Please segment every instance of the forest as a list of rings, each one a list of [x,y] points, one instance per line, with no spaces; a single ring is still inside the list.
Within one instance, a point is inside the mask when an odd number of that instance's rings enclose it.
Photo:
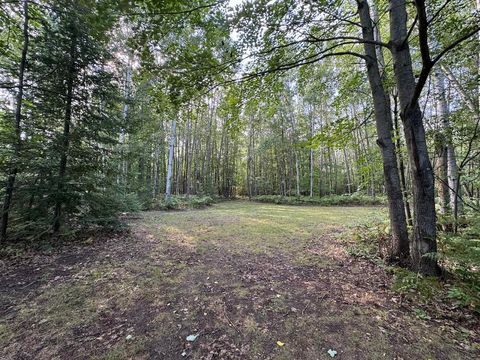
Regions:
[[[0,0],[0,349],[0,358],[11,359],[328,359],[375,359],[379,358],[474,359],[480,352],[480,0],[471,0],[137,0]]]

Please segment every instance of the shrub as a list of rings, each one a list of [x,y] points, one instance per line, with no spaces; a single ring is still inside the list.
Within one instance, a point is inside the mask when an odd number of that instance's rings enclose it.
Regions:
[[[386,201],[384,197],[374,197],[358,194],[354,194],[350,195],[331,195],[320,197],[314,197],[302,196],[298,197],[294,196],[268,195],[261,195],[253,197],[249,200],[265,203],[270,203],[286,205],[306,205],[329,206],[367,206],[384,205]]]
[[[394,276],[392,287],[394,291],[406,296],[417,296],[425,302],[434,298],[452,303],[456,306],[467,307],[480,313],[480,274],[479,270],[480,258],[480,223],[478,214],[467,214],[463,219],[464,225],[457,234],[438,231],[438,253],[428,254],[435,257],[444,271],[444,279],[440,280],[436,278],[424,277],[412,271],[392,266],[387,268]],[[371,218],[364,222],[353,227],[343,235],[349,243],[348,252],[352,255],[364,258],[384,266],[381,259],[390,239],[390,233],[387,216],[376,218]]]
[[[192,195],[188,196],[184,195],[178,195],[176,196],[172,196],[167,199],[164,198],[153,202],[149,208],[149,209],[154,210],[181,210],[197,208],[201,208],[209,206],[216,202],[217,200],[210,196],[202,196]]]
[[[347,231],[344,236],[348,239],[350,246],[347,250],[351,255],[368,259],[381,264],[381,259],[388,255],[388,247],[390,236],[390,224],[388,218],[380,216],[375,216],[361,222],[351,227],[350,231]]]

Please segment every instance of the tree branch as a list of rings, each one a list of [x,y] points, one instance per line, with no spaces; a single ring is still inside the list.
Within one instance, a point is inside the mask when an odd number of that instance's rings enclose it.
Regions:
[[[434,21],[440,14],[444,9],[450,2],[452,0],[446,0],[444,4],[442,4],[442,5],[428,21],[427,24],[429,25],[434,22]]]
[[[438,180],[443,184],[448,187],[449,190],[454,192],[458,198],[461,202],[475,211],[480,211],[480,209],[466,202],[462,196],[458,193],[457,194],[457,190],[452,188],[448,183],[448,182],[443,179],[434,173],[434,177]]]
[[[221,0],[216,2],[203,5],[200,5],[196,7],[184,10],[175,11],[157,12],[152,12],[146,11],[151,15],[157,15],[161,16],[166,15],[188,15],[194,12],[208,8],[210,8],[221,4],[226,3],[227,0]],[[128,12],[127,15],[145,15],[145,12]]]
[[[431,70],[438,61],[450,51],[464,41],[475,35],[480,29],[479,25],[471,31],[462,36],[443,49],[442,51],[431,60],[426,63],[422,61],[423,62],[423,66],[416,86],[410,103],[411,105],[416,103],[420,97],[420,96]],[[422,52],[422,60],[424,55]],[[424,61],[427,61],[426,56]],[[422,39],[421,42],[422,45]]]
[[[432,66],[436,64],[444,55],[453,49],[457,46],[462,42],[468,39],[473,36],[480,31],[480,26],[477,26],[473,28],[473,30],[467,33],[453,42],[442,50],[438,55],[433,58],[432,62]]]
[[[365,44],[363,43],[371,44],[384,47],[390,49],[391,45],[383,42],[373,40],[369,40],[357,37],[349,36],[338,36],[326,38],[318,38],[311,34],[308,35],[313,38],[316,42],[322,42],[338,40],[353,40],[357,42],[359,44]]]
[[[419,42],[421,55],[422,59],[423,67],[431,67],[431,62],[430,51],[428,41],[428,23],[426,15],[425,5],[424,0],[415,0],[415,4],[417,9],[418,22]]]

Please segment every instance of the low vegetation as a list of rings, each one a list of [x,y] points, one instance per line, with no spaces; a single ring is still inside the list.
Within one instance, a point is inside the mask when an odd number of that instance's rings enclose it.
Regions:
[[[346,236],[350,241],[349,253],[355,256],[367,259],[385,268],[394,275],[393,289],[406,297],[416,296],[425,305],[433,300],[443,302],[459,308],[465,307],[480,313],[480,215],[468,212],[462,220],[464,225],[456,235],[450,232],[438,231],[439,247],[436,256],[442,268],[442,274],[441,278],[425,277],[409,270],[385,265],[383,259],[387,253],[387,247],[390,234],[390,228],[388,218],[384,215],[377,214],[360,224],[353,226]]]
[[[262,195],[251,197],[250,200],[258,202],[279,204],[286,205],[307,205],[330,206],[357,206],[384,205],[386,201],[385,197],[375,197],[358,194],[353,194],[351,195],[329,195],[320,197],[296,196],[266,195]]]
[[[200,208],[206,207],[211,205],[219,201],[219,198],[215,198],[211,196],[191,195],[171,195],[173,196],[163,198],[155,201],[150,205],[149,210],[180,210]]]

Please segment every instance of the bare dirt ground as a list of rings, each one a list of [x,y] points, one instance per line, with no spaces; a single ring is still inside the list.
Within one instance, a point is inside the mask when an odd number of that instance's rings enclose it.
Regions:
[[[323,359],[351,359],[479,359],[479,318],[467,311],[452,311],[438,303],[425,307],[405,299],[391,290],[392,276],[382,267],[347,254],[345,240],[339,236],[347,225],[360,221],[380,210],[373,208],[347,208],[295,207],[239,202],[226,202],[207,209],[178,212],[147,212],[131,222],[132,234],[94,240],[92,244],[66,247],[48,255],[37,254],[26,259],[3,261],[0,278],[0,359]]]

